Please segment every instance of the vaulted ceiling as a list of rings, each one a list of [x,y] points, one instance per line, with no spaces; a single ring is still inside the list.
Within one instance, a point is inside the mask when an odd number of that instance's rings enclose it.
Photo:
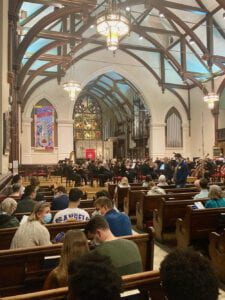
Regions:
[[[224,0],[145,0],[117,0],[118,4],[121,8],[130,9],[131,19],[131,33],[120,41],[119,51],[123,51],[135,59],[150,71],[163,89],[189,89],[195,86],[204,89],[203,82],[224,74],[225,70],[225,22],[224,18],[225,4]],[[12,35],[12,69],[16,77],[16,86],[19,93],[18,97],[23,106],[35,90],[43,84],[52,79],[57,79],[59,83],[69,67],[89,55],[106,48],[106,43],[104,38],[97,34],[95,26],[96,18],[105,8],[107,1],[103,0],[32,0],[28,1],[10,0],[10,21],[12,32],[16,27],[18,35]],[[85,89],[85,93],[99,89],[100,82],[105,80],[107,74],[90,83]],[[118,84],[117,89],[121,92]]]

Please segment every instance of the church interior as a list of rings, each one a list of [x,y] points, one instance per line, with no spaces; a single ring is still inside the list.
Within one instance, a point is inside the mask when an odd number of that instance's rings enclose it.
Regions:
[[[89,299],[166,300],[225,300],[225,47],[225,0],[0,0],[0,243],[0,299],[10,300],[57,299],[85,300]],[[82,273],[92,266],[92,270]]]

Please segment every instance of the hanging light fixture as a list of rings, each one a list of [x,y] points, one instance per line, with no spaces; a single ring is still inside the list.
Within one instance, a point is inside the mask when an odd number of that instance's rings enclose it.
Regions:
[[[64,89],[67,93],[68,91],[69,96],[71,100],[71,101],[75,101],[76,99],[76,97],[81,90],[80,84],[78,82],[71,80],[69,81],[64,83],[63,86]]]
[[[107,43],[107,48],[111,51],[115,51],[118,49],[119,43],[119,39],[124,36],[128,34],[130,29],[130,22],[125,12],[123,12],[117,7],[116,0],[109,0],[108,5],[105,12],[98,17],[97,22],[97,32],[102,35],[106,37]]]
[[[217,102],[219,101],[219,97],[215,92],[211,92],[209,93],[203,97],[205,103],[206,102],[208,104],[208,108],[211,109],[213,109],[216,101]]]
[[[71,66],[69,69],[68,80],[63,83],[63,88],[67,93],[68,91],[69,96],[71,100],[71,101],[75,101],[77,96],[81,90],[81,86],[79,82],[75,81],[75,66]],[[72,59],[71,57],[71,61],[72,63]]]
[[[214,109],[215,103],[219,101],[219,95],[217,95],[214,91],[214,78],[212,78],[211,81],[211,92],[210,92],[206,95],[203,97],[204,103],[205,101],[208,105],[209,110],[210,109]]]

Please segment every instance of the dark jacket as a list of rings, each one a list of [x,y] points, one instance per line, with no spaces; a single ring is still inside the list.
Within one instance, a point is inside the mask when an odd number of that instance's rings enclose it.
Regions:
[[[14,216],[8,215],[8,214],[4,212],[0,212],[0,227],[1,229],[5,228],[18,227],[20,223],[19,223],[18,219]]]
[[[61,195],[57,197],[54,197],[54,198],[51,205],[51,209],[54,210],[62,210],[68,208],[69,200],[69,199],[68,195],[64,194]]]
[[[25,198],[23,199],[19,201],[18,200],[17,210],[16,208],[16,213],[21,213],[32,212],[34,207],[36,203],[37,202],[29,198]]]
[[[182,161],[182,162],[178,164],[175,170],[175,181],[176,185],[183,185],[187,182],[186,181],[188,174],[188,169],[187,165],[185,161]]]

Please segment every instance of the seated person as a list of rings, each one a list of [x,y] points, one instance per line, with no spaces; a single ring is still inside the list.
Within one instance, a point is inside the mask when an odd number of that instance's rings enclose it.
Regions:
[[[38,201],[42,201],[44,200],[43,196],[39,191],[40,186],[40,182],[38,178],[36,177],[31,177],[30,180],[30,185],[34,187],[35,187],[36,197],[34,200]]]
[[[164,195],[166,194],[165,190],[155,185],[156,184],[152,181],[149,186],[152,188],[148,191],[147,195]]]
[[[88,239],[93,240],[97,246],[93,252],[98,254],[105,255],[111,258],[112,263],[120,276],[141,272],[143,271],[143,267],[141,258],[139,250],[136,244],[132,241],[124,239],[119,239],[114,236],[110,230],[109,226],[106,220],[101,216],[97,215],[90,220],[86,226],[85,231]]]
[[[34,201],[36,197],[36,193],[35,188],[34,186],[29,185],[27,186],[26,187],[24,193],[21,200],[19,201],[17,206],[16,213],[23,213],[32,212],[36,203],[36,201]]]
[[[15,198],[20,198],[22,194],[21,193],[21,184],[17,183],[16,183],[14,184],[13,184],[11,188],[11,192],[8,197],[12,198],[17,197]]]
[[[208,180],[204,178],[203,178],[199,180],[200,193],[194,196],[194,199],[197,199],[208,198],[208,192],[209,194],[208,187]]]
[[[120,300],[120,294],[122,281],[120,277],[117,273],[115,268],[108,257],[99,255],[95,253],[91,252],[77,260],[72,261],[69,266],[69,287],[68,300]]]
[[[23,185],[22,178],[19,174],[17,174],[13,176],[12,181],[12,186],[15,184],[19,184],[20,186],[20,195],[23,195],[25,188]]]
[[[216,185],[211,185],[209,189],[208,198],[211,199],[207,201],[205,205],[205,208],[214,208],[225,207],[225,200],[223,192],[221,188],[222,187],[220,187]]]
[[[80,258],[82,255],[87,254],[89,250],[88,243],[88,242],[85,235],[82,231],[78,230],[69,230],[65,235],[61,252],[61,255],[59,264],[56,268],[52,270],[45,281],[44,285],[44,289],[52,289],[67,286],[68,284],[68,268],[69,264],[72,260]]]
[[[152,182],[152,177],[150,175],[146,175],[146,177],[142,184],[142,187],[149,187],[151,182]]]
[[[129,189],[130,186],[128,180],[128,178],[126,177],[122,177],[122,178],[119,184],[117,185],[121,188],[127,188],[128,187]]]
[[[158,183],[157,186],[168,186],[168,183],[167,183],[165,175],[160,175],[158,179]]]
[[[90,219],[90,217],[88,213],[83,209],[78,208],[83,194],[81,190],[77,188],[72,188],[69,193],[69,203],[68,208],[65,209],[58,212],[54,217],[53,223],[60,223],[70,221],[86,221]]]
[[[54,210],[61,210],[67,208],[68,208],[69,200],[69,198],[66,192],[66,190],[64,186],[58,186],[55,190],[55,195],[53,200],[51,204],[51,209]]]
[[[160,269],[160,274],[161,284],[167,300],[217,300],[219,295],[218,282],[215,274],[211,266],[209,261],[200,254],[189,250],[175,250],[175,251],[167,255],[161,264]]]
[[[50,239],[50,235],[48,229],[42,224],[50,222],[52,217],[50,211],[50,203],[44,202],[37,202],[32,213],[27,219],[27,220],[22,223],[17,230],[12,240],[10,248],[12,249],[19,248],[24,248],[38,246],[46,246],[51,244]]]
[[[19,221],[13,214],[15,211],[17,207],[17,201],[11,198],[6,198],[1,202],[0,211],[0,226],[1,230],[3,228],[18,227],[20,223],[19,222]]]
[[[116,236],[121,236],[132,235],[131,221],[130,220],[128,216],[121,212],[117,211],[113,208],[113,204],[112,200],[104,196],[96,199],[94,204],[96,208],[97,211],[105,218],[109,225],[111,232]]]

